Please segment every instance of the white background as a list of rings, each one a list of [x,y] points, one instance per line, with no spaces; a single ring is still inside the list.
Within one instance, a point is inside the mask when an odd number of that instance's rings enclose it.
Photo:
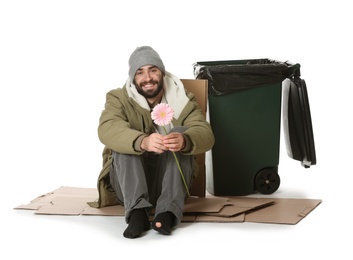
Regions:
[[[1,205],[0,212],[0,259],[92,259],[125,258],[164,259],[172,257],[192,259],[305,259],[325,257],[329,259],[352,259],[351,240],[353,230],[351,208],[352,168],[352,102],[351,98],[352,48],[353,44],[351,34],[353,21],[349,1],[227,1],[223,0],[171,1],[80,1],[74,0],[48,1],[9,1],[0,3],[0,111],[1,115],[0,142]],[[282,181],[280,188],[273,196],[295,198],[322,199],[323,203],[296,226],[243,223],[232,224],[208,223],[182,224],[168,238],[150,231],[142,238],[131,240],[122,237],[126,225],[122,217],[91,217],[37,216],[31,211],[14,211],[13,207],[26,203],[38,196],[64,186],[95,188],[101,165],[101,154],[103,147],[97,136],[98,120],[104,105],[106,92],[123,85],[127,77],[127,60],[132,51],[140,45],[151,45],[163,59],[167,70],[181,78],[193,78],[193,63],[199,61],[263,58],[300,63],[302,77],[307,82],[316,145],[317,165],[307,169],[288,157],[281,141],[279,173]]]

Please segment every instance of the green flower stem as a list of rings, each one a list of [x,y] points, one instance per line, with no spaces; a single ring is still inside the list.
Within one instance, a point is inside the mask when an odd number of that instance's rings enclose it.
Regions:
[[[179,163],[177,158],[175,152],[172,152],[176,161],[178,168],[180,172],[181,177],[183,181],[185,188],[187,192],[188,196],[190,196],[189,190],[186,183],[184,176],[182,172],[182,170]]]
[[[178,167],[180,174],[186,190],[188,195],[189,197],[190,195],[190,193],[184,177],[182,170],[176,155],[175,152],[172,152]],[[166,134],[167,134],[166,128],[163,125],[163,128]]]

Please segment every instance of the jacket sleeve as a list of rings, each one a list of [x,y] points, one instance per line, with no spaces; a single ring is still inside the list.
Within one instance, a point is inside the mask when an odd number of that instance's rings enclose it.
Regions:
[[[107,93],[105,107],[101,115],[99,122],[98,131],[98,135],[100,140],[106,147],[110,149],[121,153],[132,154],[139,154],[143,151],[138,151],[134,149],[134,143],[140,136],[145,134],[141,130],[131,127],[131,123],[128,117],[129,115],[126,107],[128,102],[122,101],[123,96],[123,92],[122,88],[117,90],[114,90]]]

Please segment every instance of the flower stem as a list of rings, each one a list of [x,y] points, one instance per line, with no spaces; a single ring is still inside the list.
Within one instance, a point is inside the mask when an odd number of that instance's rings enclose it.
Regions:
[[[188,196],[190,196],[189,190],[185,180],[184,176],[182,172],[182,170],[180,166],[179,162],[176,156],[175,152],[173,152],[174,157],[176,161],[178,168],[180,172],[181,177],[183,181],[185,188],[187,192]]]
[[[176,155],[175,152],[172,152],[178,167],[180,174],[186,190],[188,195],[189,197],[190,195],[190,193],[184,177],[182,170]],[[163,125],[163,128],[166,134],[167,134],[166,128]]]

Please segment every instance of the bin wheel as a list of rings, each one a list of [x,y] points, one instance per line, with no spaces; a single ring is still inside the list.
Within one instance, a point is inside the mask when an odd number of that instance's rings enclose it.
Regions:
[[[280,178],[278,174],[275,170],[271,169],[263,169],[256,175],[255,182],[255,187],[257,191],[263,194],[271,194],[273,193],[279,188],[280,184]]]

